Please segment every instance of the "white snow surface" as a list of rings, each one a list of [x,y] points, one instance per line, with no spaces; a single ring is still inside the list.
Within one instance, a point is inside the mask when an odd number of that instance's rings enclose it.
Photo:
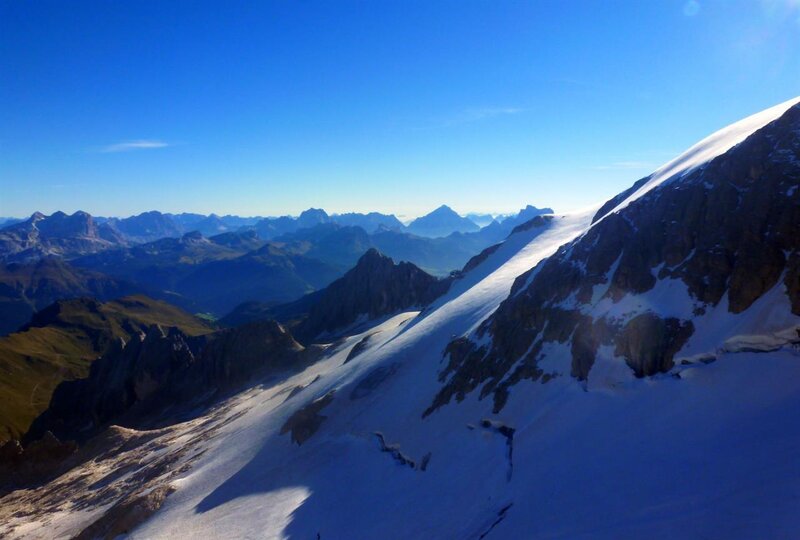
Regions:
[[[602,347],[586,385],[569,377],[568,347],[552,344],[544,368],[558,376],[546,383],[525,380],[512,387],[509,401],[499,415],[491,414],[491,399],[479,400],[477,391],[422,418],[441,385],[437,376],[444,366],[443,349],[455,337],[471,333],[507,297],[515,278],[588,229],[599,206],[575,214],[554,217],[546,226],[515,234],[426,311],[400,314],[346,340],[320,362],[288,378],[268,381],[243,393],[208,415],[225,415],[223,427],[200,446],[204,452],[173,485],[176,489],[157,513],[129,535],[134,538],[408,539],[413,538],[795,538],[800,524],[800,384],[800,350],[784,341],[789,323],[778,290],[751,314],[726,315],[722,304],[697,320],[707,342],[689,341],[684,357],[714,351],[716,361],[682,366],[675,373],[636,380],[610,347]],[[617,208],[723,152],[794,104],[797,98],[721,130],[658,170],[646,185]],[[318,414],[326,417],[318,431],[300,447],[279,430],[296,410],[332,392],[334,400]],[[686,314],[693,306],[678,283],[668,282],[641,299],[627,299],[624,308],[645,302],[666,314]],[[45,525],[18,523],[14,533],[22,537],[50,537],[55,529],[66,537],[79,531],[75,515],[58,514]],[[411,468],[380,449],[375,432],[418,466]],[[366,375],[385,374],[377,386],[351,394]],[[369,333],[366,351],[344,364],[351,348]],[[736,346],[781,334],[763,347]],[[501,431],[502,425],[514,429],[512,448]],[[605,313],[622,308],[599,303],[594,307]],[[425,455],[431,456],[424,471],[420,466]],[[304,389],[287,399],[296,386]]]
[[[436,514],[442,510],[433,503],[445,475],[453,473],[454,479],[472,486],[462,493],[474,492],[484,479],[456,473],[446,465],[460,449],[450,445],[462,437],[474,439],[465,424],[481,420],[485,403],[458,409],[468,415],[448,428],[444,415],[424,421],[420,417],[436,393],[444,346],[456,335],[466,333],[487,317],[507,295],[515,278],[586,228],[597,207],[571,216],[557,216],[546,226],[514,235],[483,263],[454,284],[453,288],[420,316],[415,312],[399,315],[362,334],[348,338],[339,351],[299,375],[256,394],[241,405],[248,412],[227,426],[206,455],[181,482],[162,510],[132,536],[142,538],[208,536],[275,538],[313,538],[318,531],[322,538],[416,537],[446,534],[450,526],[436,527]],[[297,408],[335,390],[335,400],[320,413],[328,417],[317,434],[301,446],[292,444],[288,435],[279,435],[280,427]],[[431,463],[426,472],[403,467],[378,448],[375,431],[383,432],[388,444],[398,443],[401,451],[419,462],[425,453],[431,452]],[[374,369],[396,365],[398,370],[367,396],[354,400],[349,396],[355,383]],[[392,520],[389,514],[399,511],[392,499],[425,496],[429,523],[415,522],[414,515],[424,512],[417,500]],[[482,435],[478,458],[491,459],[495,447],[500,458],[504,458],[502,437]],[[347,364],[342,365],[351,348],[367,334],[372,334],[367,350]],[[289,388],[311,383],[306,389],[282,404]],[[482,522],[459,525],[465,534],[482,526]],[[446,502],[448,514],[458,511],[458,500]],[[436,436],[443,429],[453,430],[455,438]],[[305,512],[313,512],[308,518],[298,516]]]
[[[716,157],[723,154],[746,139],[750,135],[780,117],[789,109],[800,102],[800,95],[734,123],[712,134],[691,147],[679,156],[668,162],[653,173],[647,182],[611,211],[618,212],[632,202],[658,187],[682,177],[693,170],[707,163]]]
[[[491,400],[479,401],[474,391],[463,403],[447,405],[423,420],[421,415],[438,389],[443,347],[455,336],[469,331],[486,318],[507,294],[515,277],[587,227],[595,208],[576,216],[556,217],[546,229],[513,238],[426,313],[400,315],[373,329],[369,349],[344,366],[347,352],[363,335],[353,336],[332,357],[277,385],[251,394],[240,406],[245,414],[229,423],[158,513],[131,536],[138,538],[236,537],[241,538],[418,538],[575,538],[753,538],[791,538],[800,522],[795,509],[800,496],[800,427],[793,420],[800,411],[800,354],[790,347],[766,354],[719,352],[718,362],[682,367],[680,379],[669,376],[638,380],[608,346],[601,349],[587,388],[566,374],[543,384],[524,381],[512,388],[508,404],[499,415],[491,415]],[[300,447],[278,432],[292,411],[332,390],[336,399],[320,413],[327,417],[319,431]],[[371,393],[354,401],[349,394],[365,374],[390,365],[397,369]],[[378,432],[417,464],[429,453],[431,458],[425,472],[402,465],[380,449],[373,433]],[[494,429],[499,424],[515,428],[511,463],[506,439]],[[287,388],[312,381],[322,377],[284,404]],[[480,425],[487,417],[495,423],[491,430]]]

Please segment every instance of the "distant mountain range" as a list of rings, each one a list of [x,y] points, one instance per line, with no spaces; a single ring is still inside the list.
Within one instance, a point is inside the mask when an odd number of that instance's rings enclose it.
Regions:
[[[154,211],[126,218],[96,218],[85,212],[44,214],[38,213],[0,229],[0,259],[6,262],[0,273],[0,336],[12,331],[28,320],[31,314],[54,300],[87,295],[104,301],[123,294],[142,293],[170,301],[190,311],[222,316],[245,302],[253,301],[272,305],[288,302],[324,287],[353,267],[363,254],[373,248],[398,261],[409,261],[432,275],[447,276],[485,248],[504,239],[521,222],[551,210],[528,206],[517,214],[481,228],[444,205],[406,227],[394,216],[377,213],[329,215],[322,209],[307,209],[299,217],[261,218],[191,214],[164,214]]]
[[[369,234],[387,230],[429,237],[445,237],[456,232],[475,232],[495,221],[502,223],[525,216],[528,220],[535,215],[554,212],[549,208],[527,207],[517,214],[493,218],[488,214],[470,214],[473,219],[461,216],[445,204],[430,213],[414,220],[407,227],[394,215],[375,212],[361,213],[328,214],[322,209],[310,208],[296,217],[286,216],[273,218],[207,215],[189,213],[173,214],[151,211],[128,217],[97,217],[81,211],[69,215],[58,211],[49,216],[37,212],[28,218],[0,218],[0,258],[7,260],[20,260],[37,258],[49,254],[70,257],[103,250],[111,246],[145,243],[164,238],[177,238],[187,233],[196,231],[207,237],[229,232],[255,231],[263,241],[323,224],[332,224],[348,227],[360,227]]]
[[[26,220],[17,222],[0,229],[0,258],[9,261],[23,261],[32,260],[51,255],[69,258],[78,255],[105,250],[125,242],[124,238],[108,223],[97,223],[87,212],[76,212],[70,216],[60,211],[48,216],[36,212]]]

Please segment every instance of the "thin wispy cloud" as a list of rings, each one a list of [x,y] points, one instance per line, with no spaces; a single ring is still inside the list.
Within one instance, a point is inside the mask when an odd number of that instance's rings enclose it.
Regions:
[[[134,140],[108,145],[99,150],[103,153],[111,153],[126,152],[138,150],[146,150],[163,148],[171,146],[169,143],[158,140]]]
[[[483,107],[479,108],[469,108],[454,116],[448,123],[453,124],[467,123],[490,119],[505,116],[516,115],[526,111],[525,109],[516,107]]]

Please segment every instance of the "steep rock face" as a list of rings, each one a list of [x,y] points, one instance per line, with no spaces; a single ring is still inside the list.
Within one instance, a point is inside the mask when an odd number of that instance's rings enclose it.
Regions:
[[[49,408],[35,420],[26,436],[25,441],[37,440],[45,431],[51,431],[59,438],[77,439],[81,433],[121,415],[135,405],[151,397],[156,391],[169,383],[176,373],[185,371],[195,358],[184,335],[174,330],[165,332],[159,327],[153,326],[144,334],[135,337],[126,343],[120,341],[101,358],[92,363],[88,378],[63,382],[54,391]]]
[[[310,208],[300,214],[297,219],[297,224],[298,228],[307,228],[330,222],[330,218],[326,212],[322,209]]]
[[[187,335],[209,334],[213,329],[204,322],[173,306],[140,295],[103,303],[87,298],[59,301],[37,312],[20,331],[0,338],[0,395],[2,399],[0,410],[0,440],[19,437],[29,429],[31,422],[48,407],[53,391],[61,381],[87,377],[91,365],[97,358],[107,353],[120,340],[128,341],[154,324],[179,327]]]
[[[321,292],[310,309],[308,317],[297,330],[298,335],[305,339],[312,339],[324,333],[330,333],[354,323],[361,317],[372,319],[416,306],[422,307],[446,291],[450,283],[446,280],[440,280],[424,272],[412,264],[404,262],[397,264],[374,249],[370,249],[361,257],[356,266]]]
[[[638,377],[671,370],[675,356],[693,335],[696,321],[712,309],[739,315],[777,286],[779,295],[787,294],[792,314],[800,315],[799,279],[800,213],[800,105],[796,105],[722,155],[650,191],[618,211],[610,212],[649,179],[640,180],[634,187],[604,205],[587,232],[517,279],[509,297],[477,332],[482,344],[463,338],[452,342],[446,352],[450,360],[440,376],[444,386],[426,413],[479,387],[481,397],[493,394],[496,412],[504,406],[510,387],[523,378],[538,379],[546,375],[539,365],[553,347],[562,347],[572,358],[571,375],[586,380],[602,345],[611,347],[615,355],[624,359]]]
[[[165,328],[155,325],[126,342],[120,340],[104,356],[92,363],[88,378],[62,382],[54,392],[49,408],[34,421],[24,440],[36,440],[49,430],[62,440],[85,440],[111,422],[128,427],[139,426],[142,421],[157,421],[158,414],[174,404],[181,410],[187,410],[243,383],[253,376],[273,371],[300,368],[312,356],[280,325],[273,321],[264,321],[203,336],[191,337],[175,328]]]
[[[271,370],[299,368],[305,348],[297,342],[287,329],[275,321],[265,320],[209,335],[206,343],[202,350],[201,361],[194,367],[202,385],[217,384],[223,389],[239,383],[266,368]]]
[[[663,318],[648,312],[634,317],[615,338],[615,354],[625,358],[626,362],[633,370],[636,376],[641,377],[667,371],[673,367],[673,358],[692,334],[694,330],[693,323],[689,321],[682,321],[676,318]]]

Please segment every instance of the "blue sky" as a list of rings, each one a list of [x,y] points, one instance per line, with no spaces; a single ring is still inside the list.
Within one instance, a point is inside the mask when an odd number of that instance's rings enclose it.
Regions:
[[[412,217],[446,202],[459,211],[507,212],[531,203],[566,211],[609,198],[703,136],[742,117],[800,94],[800,0],[639,1],[440,1],[86,2],[0,0],[0,216],[83,209],[97,215],[128,215],[150,209],[264,215],[295,213],[312,205],[332,212],[377,210]]]

